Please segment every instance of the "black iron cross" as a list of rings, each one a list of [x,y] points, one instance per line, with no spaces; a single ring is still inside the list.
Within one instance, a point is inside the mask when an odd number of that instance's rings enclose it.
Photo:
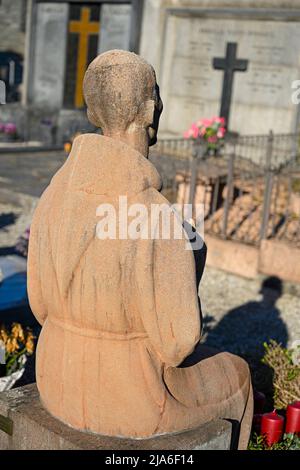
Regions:
[[[229,121],[231,101],[232,90],[233,86],[234,72],[239,71],[243,72],[247,70],[248,60],[240,59],[236,59],[237,47],[237,43],[233,43],[229,42],[231,43],[227,43],[226,50],[226,58],[213,58],[213,65],[214,69],[219,70],[223,70],[224,72],[223,84],[220,113],[220,117],[224,117],[226,121],[226,126],[228,130],[229,126]]]

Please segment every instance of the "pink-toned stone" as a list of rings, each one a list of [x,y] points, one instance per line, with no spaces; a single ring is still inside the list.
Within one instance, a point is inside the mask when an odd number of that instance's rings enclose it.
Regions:
[[[261,246],[259,269],[261,273],[269,275],[275,275],[287,281],[299,283],[300,281],[300,249],[296,248],[289,244],[281,241],[273,240],[263,240]]]
[[[207,247],[207,265],[248,278],[255,278],[258,273],[258,265],[260,253],[259,248],[234,241],[224,240],[208,235],[206,235],[205,240]]]
[[[149,240],[115,239],[98,240],[95,231],[97,222],[96,209],[102,203],[109,203],[117,209],[119,195],[127,195],[129,203],[143,204],[149,209],[151,204],[168,202],[160,193],[161,181],[155,168],[147,159],[149,142],[154,144],[162,105],[152,67],[134,54],[122,51],[111,51],[96,58],[88,68],[83,84],[90,120],[103,129],[104,136],[89,134],[75,138],[70,156],[44,193],[36,210],[31,229],[28,265],[28,289],[31,307],[42,328],[37,350],[37,384],[43,404],[52,415],[75,428],[107,435],[140,438],[191,429],[217,418],[227,418],[241,422],[239,448],[246,448],[251,426],[253,404],[250,376],[247,364],[237,356],[210,350],[199,344],[201,325],[193,251],[186,250],[186,240],[173,238]],[[190,361],[190,367],[179,367],[184,360]]]

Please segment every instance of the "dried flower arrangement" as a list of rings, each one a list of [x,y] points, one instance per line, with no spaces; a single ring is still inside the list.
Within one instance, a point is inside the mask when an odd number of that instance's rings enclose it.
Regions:
[[[28,328],[24,329],[19,323],[13,323],[10,330],[3,326],[0,327],[0,391],[6,390],[12,386],[23,374],[27,356],[33,354],[34,350],[34,337],[32,331]]]

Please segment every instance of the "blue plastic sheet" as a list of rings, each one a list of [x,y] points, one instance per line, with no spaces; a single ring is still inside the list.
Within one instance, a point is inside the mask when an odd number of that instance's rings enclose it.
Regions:
[[[0,283],[0,311],[12,308],[23,306],[28,304],[28,300],[26,282],[27,260],[17,255],[9,255],[0,257],[0,268],[4,277]]]

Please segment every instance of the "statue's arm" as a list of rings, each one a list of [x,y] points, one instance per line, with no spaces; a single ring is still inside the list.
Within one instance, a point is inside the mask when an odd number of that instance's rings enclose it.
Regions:
[[[35,211],[31,225],[30,230],[29,245],[27,267],[27,287],[30,306],[32,311],[38,322],[42,325],[46,319],[47,315],[47,311],[43,299],[41,286],[39,261],[41,258],[39,255],[40,246],[39,239],[39,229],[41,222],[41,214],[43,206],[43,199],[41,199]]]
[[[199,234],[195,228],[188,222],[184,220],[183,226],[185,230],[187,237],[189,240],[193,249],[194,258],[195,262],[196,278],[197,291],[199,292],[200,281],[201,281],[205,266],[206,262],[207,252],[207,248],[205,243],[203,239]],[[198,295],[199,308],[201,320],[201,323],[203,323],[200,299]]]
[[[175,239],[158,239],[153,241],[152,260],[153,292],[155,309],[153,315],[147,315],[143,316],[145,326],[154,349],[164,363],[171,366],[178,366],[194,349],[195,345],[199,342],[201,331],[201,319],[196,282],[196,272],[193,251],[187,250],[185,238]]]

